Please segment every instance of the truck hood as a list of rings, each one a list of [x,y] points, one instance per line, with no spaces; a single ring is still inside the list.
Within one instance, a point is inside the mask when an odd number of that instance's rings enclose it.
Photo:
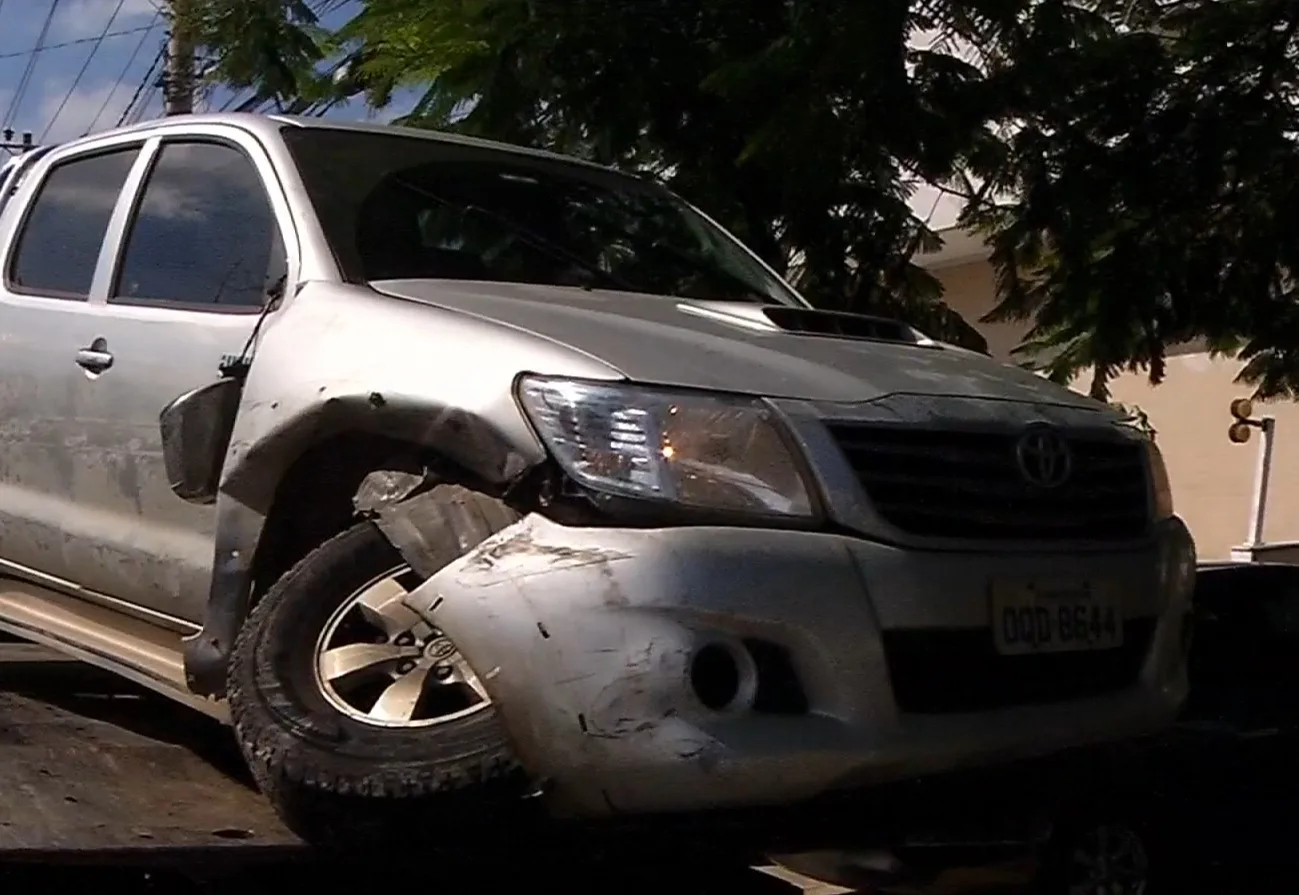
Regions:
[[[712,302],[613,291],[517,284],[432,280],[387,280],[369,284],[382,294],[451,310],[524,331],[599,359],[634,382],[820,401],[853,403],[874,400],[894,393],[994,399],[1099,410],[1105,406],[1025,371],[959,348],[938,343],[914,344],[794,332],[770,322],[759,304]]]

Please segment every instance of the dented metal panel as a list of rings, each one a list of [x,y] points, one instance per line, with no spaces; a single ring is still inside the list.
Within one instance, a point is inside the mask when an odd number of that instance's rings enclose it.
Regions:
[[[844,787],[1144,731],[1167,721],[1185,694],[1179,635],[1182,610],[1160,578],[1160,532],[1096,556],[1095,546],[1001,543],[995,555],[959,542],[901,538],[878,516],[824,423],[827,418],[909,425],[1007,426],[1038,422],[1115,432],[1116,413],[1037,377],[922,340],[905,343],[815,337],[714,303],[604,289],[426,279],[365,282],[343,272],[325,234],[330,212],[314,206],[281,131],[329,124],[244,116],[177,118],[69,145],[40,160],[0,219],[0,240],[12,246],[20,215],[52,163],[119,144],[143,147],[124,188],[108,199],[114,211],[86,303],[0,292],[8,320],[0,367],[8,414],[0,430],[0,497],[8,558],[79,594],[101,592],[204,627],[186,642],[186,680],[198,693],[221,694],[230,650],[250,603],[254,571],[281,567],[257,562],[287,477],[313,449],[340,435],[366,435],[404,446],[411,468],[376,465],[357,492],[325,480],[311,486],[378,522],[427,583],[411,596],[412,607],[449,633],[491,689],[521,756],[558,803],[581,815],[778,803]],[[789,427],[832,522],[856,537],[747,528],[574,529],[532,515],[444,568],[432,559],[461,552],[423,511],[424,465],[446,465],[491,493],[504,493],[548,457],[515,400],[514,385],[522,373],[760,394]],[[1101,699],[956,718],[904,716],[895,705],[881,639],[893,627],[987,626],[984,587],[991,568],[1004,573],[1107,572],[1129,589],[1127,607],[1159,621],[1139,687]],[[287,254],[284,290],[259,313],[214,314],[190,307],[107,305],[134,204],[161,141],[174,136],[224,139],[246,151],[266,188]],[[231,356],[246,370],[213,507],[185,503],[172,494],[159,441],[158,414],[174,397],[215,380]],[[747,640],[769,643],[788,653],[808,706],[792,713],[757,710],[757,665]],[[713,644],[733,659],[741,683],[730,706],[709,709],[692,680],[701,650]],[[121,358],[113,368],[90,376],[75,366],[76,352],[99,341]],[[412,134],[493,151],[486,143]]]
[[[564,350],[505,326],[488,326],[468,316],[389,299],[352,287],[310,284],[266,326],[260,338],[232,438],[221,490],[252,506],[268,507],[281,474],[308,446],[331,435],[349,431],[370,432],[418,446],[435,448],[438,454],[490,482],[508,482],[544,458],[542,448],[514,402],[512,385],[520,369],[556,369],[567,375],[603,379],[617,377],[611,368],[579,352]],[[490,332],[492,349],[485,353],[483,339]]]
[[[882,632],[916,626],[960,629],[987,624],[982,570],[992,560],[980,554],[919,554],[860,540],[815,533],[704,527],[650,530],[563,527],[533,514],[437,572],[407,598],[408,605],[453,638],[494,697],[523,762],[542,782],[558,809],[585,815],[770,804],[971,764],[1007,761],[1072,745],[1145,733],[1170,723],[1187,694],[1177,635],[1187,610],[1186,595],[1168,590],[1148,596],[1143,576],[1127,577],[1134,611],[1158,618],[1158,635],[1136,686],[1098,698],[966,715],[907,715],[894,704]],[[786,650],[807,700],[806,710],[782,713],[754,709],[758,674],[747,641],[759,640]],[[691,681],[693,661],[711,643],[734,655],[741,681],[732,705],[708,709]],[[1071,574],[1092,567],[1084,556],[1060,554],[998,558],[999,569],[1011,575]],[[1153,551],[1131,557],[1129,572],[1157,564]],[[421,547],[407,541],[406,558],[418,563]]]

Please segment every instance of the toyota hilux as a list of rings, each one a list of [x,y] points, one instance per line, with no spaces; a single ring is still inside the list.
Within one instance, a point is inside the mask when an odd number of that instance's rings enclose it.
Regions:
[[[592,819],[787,806],[944,770],[977,767],[1141,734],[1171,722],[1184,699],[1194,543],[1174,511],[1159,448],[1108,407],[1012,366],[934,340],[899,320],[818,310],[713,219],[653,180],[538,151],[418,130],[272,116],[179,116],[93,135],[42,152],[11,177],[0,218],[0,627],[108,668],[230,722],[258,785],[296,827],[318,837],[373,809],[451,798],[458,807],[528,796],[553,816]],[[333,795],[350,805],[326,821]]]

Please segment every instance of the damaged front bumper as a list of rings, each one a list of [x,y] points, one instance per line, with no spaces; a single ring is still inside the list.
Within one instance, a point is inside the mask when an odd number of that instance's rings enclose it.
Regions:
[[[533,514],[437,572],[406,599],[412,608],[451,637],[488,687],[524,766],[543,783],[557,814],[584,817],[780,805],[945,770],[996,763],[1139,735],[1170,724],[1186,696],[1185,655],[1191,583],[1179,572],[1190,544],[1183,525],[1174,519],[1147,549],[1110,553],[1036,554],[923,553],[833,534],[717,527],[642,530],[565,527]],[[1106,579],[1123,589],[1128,636],[1122,649],[1059,656],[999,656],[992,647],[987,596],[990,577]]]

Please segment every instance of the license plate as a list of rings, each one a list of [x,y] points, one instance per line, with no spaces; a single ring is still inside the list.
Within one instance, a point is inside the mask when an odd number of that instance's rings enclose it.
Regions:
[[[1121,605],[1102,588],[1086,583],[1055,584],[1038,582],[1008,583],[993,583],[991,590],[991,623],[997,652],[1006,655],[1017,655],[1113,649],[1123,645],[1123,615]]]

